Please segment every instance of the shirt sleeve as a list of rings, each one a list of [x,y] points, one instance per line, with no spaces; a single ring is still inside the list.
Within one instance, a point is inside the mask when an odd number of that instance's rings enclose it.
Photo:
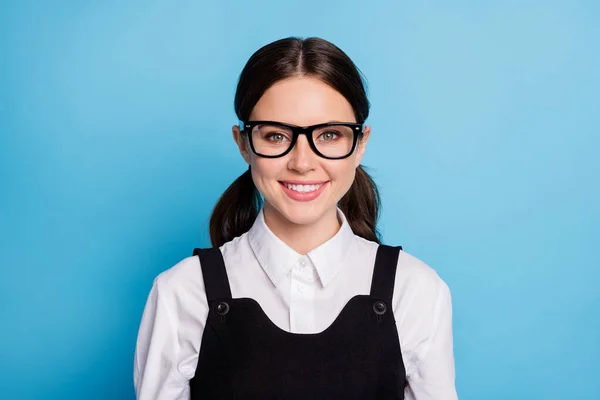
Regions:
[[[408,378],[407,399],[418,400],[457,400],[457,395],[455,387],[455,373],[453,347],[452,318],[452,307],[450,289],[441,279],[438,283],[437,294],[433,308],[431,330],[429,337],[422,342],[417,352],[419,356],[411,371],[407,371]]]
[[[137,400],[189,400],[189,382],[178,370],[177,360],[180,349],[177,338],[177,325],[174,316],[174,310],[169,309],[168,302],[164,297],[169,295],[161,292],[159,280],[156,279],[149,294],[140,325],[137,339],[134,360],[134,384]]]

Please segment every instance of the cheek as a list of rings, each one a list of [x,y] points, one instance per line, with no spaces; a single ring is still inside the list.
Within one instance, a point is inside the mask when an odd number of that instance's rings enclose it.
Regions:
[[[339,160],[335,162],[330,164],[328,169],[330,177],[337,182],[340,187],[344,190],[348,190],[354,180],[356,167],[355,167],[353,159],[350,158],[342,161]]]
[[[251,160],[251,168],[254,181],[257,187],[260,190],[268,184],[273,183],[281,175],[281,171],[285,168],[285,163],[282,163],[282,159],[269,159],[258,157],[253,157]]]

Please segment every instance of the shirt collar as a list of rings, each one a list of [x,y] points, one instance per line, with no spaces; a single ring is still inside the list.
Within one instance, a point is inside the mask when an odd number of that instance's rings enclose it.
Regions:
[[[262,268],[276,286],[289,274],[291,269],[303,256],[291,248],[278,238],[267,226],[264,219],[263,209],[261,209],[253,225],[248,233],[249,244]],[[354,235],[342,211],[338,207],[337,214],[342,226],[333,237],[306,255],[313,265],[323,286],[327,286],[341,270],[353,245]]]

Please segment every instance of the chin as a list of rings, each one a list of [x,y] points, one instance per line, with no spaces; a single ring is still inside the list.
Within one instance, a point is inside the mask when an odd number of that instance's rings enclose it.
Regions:
[[[324,215],[326,210],[321,206],[306,204],[286,204],[282,206],[273,205],[273,209],[284,219],[293,224],[300,225],[311,225],[319,221]]]

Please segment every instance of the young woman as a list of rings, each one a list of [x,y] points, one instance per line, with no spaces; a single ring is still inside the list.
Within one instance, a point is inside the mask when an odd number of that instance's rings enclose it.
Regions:
[[[326,40],[287,38],[266,45],[252,56],[241,73],[235,97],[235,110],[241,123],[232,127],[233,138],[249,168],[223,193],[210,218],[211,249],[196,249],[193,255],[156,277],[143,315],[136,347],[134,380],[138,399],[383,399],[456,400],[450,289],[427,265],[397,247],[380,246],[376,226],[379,207],[378,188],[360,165],[372,129],[364,124],[369,114],[369,104],[359,70],[344,52]]]

